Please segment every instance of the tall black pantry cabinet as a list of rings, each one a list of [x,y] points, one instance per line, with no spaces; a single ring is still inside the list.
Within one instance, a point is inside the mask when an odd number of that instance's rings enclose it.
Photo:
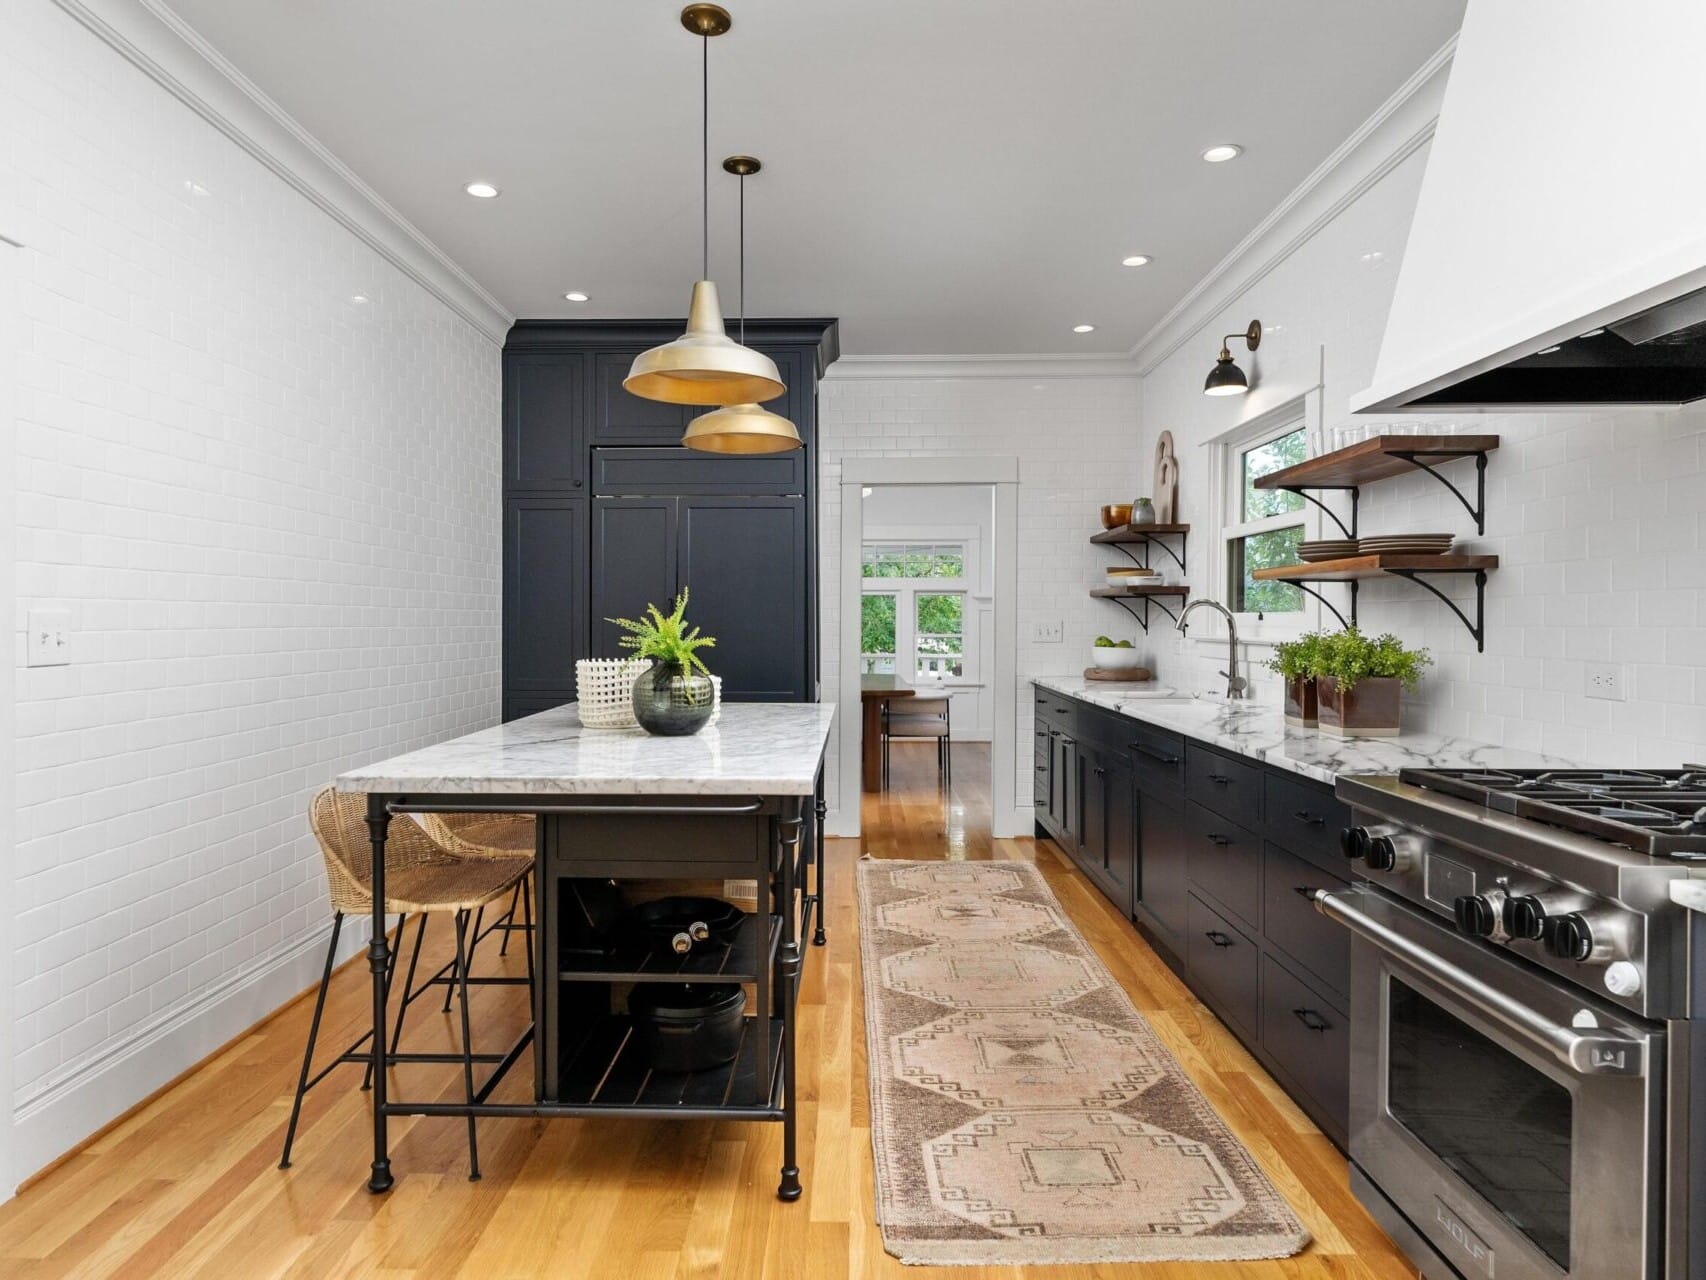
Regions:
[[[689,420],[706,409],[642,400],[620,386],[635,355],[681,334],[681,321],[519,321],[510,331],[503,356],[504,552],[503,686],[506,721],[574,699],[574,664],[580,657],[617,657],[616,631],[605,618],[636,616],[649,601],[665,607],[681,587],[691,588],[690,619],[719,641],[706,656],[731,701],[809,701],[818,698],[816,543],[816,388],[822,373],[839,354],[835,320],[749,320],[746,341],[775,360],[789,391],[766,407],[793,420],[806,444],[802,450],[780,455],[711,455],[685,450],[678,443]]]

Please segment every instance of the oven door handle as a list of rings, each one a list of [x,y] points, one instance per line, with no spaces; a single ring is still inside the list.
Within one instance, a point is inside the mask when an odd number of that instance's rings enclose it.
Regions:
[[[1318,911],[1352,930],[1382,950],[1401,959],[1485,1013],[1515,1026],[1578,1075],[1646,1075],[1647,1041],[1605,1033],[1586,1033],[1559,1025],[1355,906],[1360,890],[1321,890],[1313,896]]]

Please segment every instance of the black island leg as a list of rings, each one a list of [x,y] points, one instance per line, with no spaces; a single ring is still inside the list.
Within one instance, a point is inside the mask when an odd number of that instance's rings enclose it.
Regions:
[[[369,950],[373,989],[373,1010],[372,1047],[376,1058],[384,1053],[386,1044],[387,982],[389,954],[386,926],[385,852],[390,816],[385,795],[369,794],[367,805],[367,818],[372,848],[372,939]],[[389,1190],[394,1183],[388,1153],[386,1102],[388,1090],[387,1072],[380,1068],[374,1072],[372,1100],[374,1150],[368,1189],[375,1195]]]
[[[802,962],[801,950],[796,934],[796,914],[794,905],[796,861],[800,853],[804,800],[791,798],[778,825],[782,849],[782,932],[779,963],[783,1027],[782,1031],[784,1136],[783,1163],[777,1197],[788,1202],[798,1200],[802,1194],[797,1157],[797,1101],[795,1040],[797,1032],[797,991]]]
[[[817,778],[814,809],[815,820],[816,908],[816,922],[812,945],[826,946],[825,915],[827,901],[825,852],[826,848],[826,836],[825,827],[828,809],[826,801],[823,772],[821,767]]]

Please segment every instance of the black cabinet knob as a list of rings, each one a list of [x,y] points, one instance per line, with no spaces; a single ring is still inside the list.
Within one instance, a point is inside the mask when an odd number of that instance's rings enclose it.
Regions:
[[[1490,937],[1498,922],[1492,904],[1484,895],[1457,896],[1454,903],[1454,916],[1458,929],[1471,936]]]
[[[1547,917],[1544,905],[1539,898],[1531,894],[1509,898],[1504,906],[1504,922],[1506,930],[1513,938],[1532,940],[1542,940]]]

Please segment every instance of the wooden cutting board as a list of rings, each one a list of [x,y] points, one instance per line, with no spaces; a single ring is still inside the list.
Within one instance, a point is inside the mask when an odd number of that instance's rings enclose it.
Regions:
[[[1089,680],[1103,682],[1131,683],[1136,682],[1147,682],[1153,679],[1153,674],[1149,669],[1140,667],[1123,670],[1115,670],[1093,667],[1084,670],[1084,677]]]

